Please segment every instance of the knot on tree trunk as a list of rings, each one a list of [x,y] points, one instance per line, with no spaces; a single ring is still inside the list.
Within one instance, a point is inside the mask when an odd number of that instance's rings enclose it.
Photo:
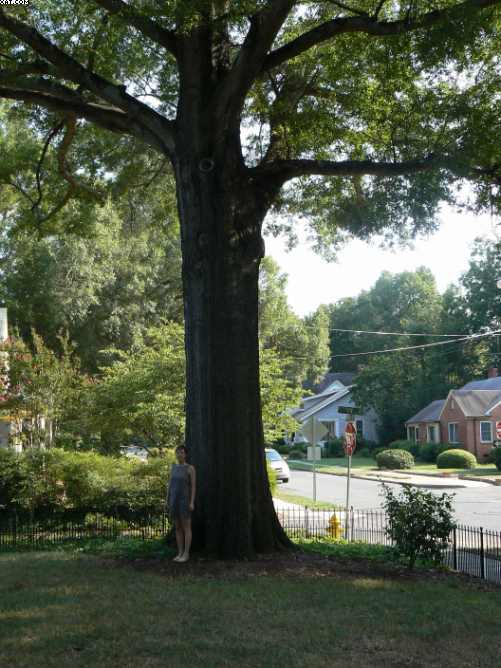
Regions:
[[[235,263],[239,264],[244,272],[251,270],[261,261],[265,254],[265,250],[264,241],[261,234],[260,228],[253,225],[242,229],[237,230],[233,230],[229,237],[229,245],[232,250],[232,254]]]

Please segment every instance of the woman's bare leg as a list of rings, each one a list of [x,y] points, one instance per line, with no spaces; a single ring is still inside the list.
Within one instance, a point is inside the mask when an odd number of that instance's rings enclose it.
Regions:
[[[181,519],[176,519],[175,522],[176,544],[177,544],[178,554],[176,560],[180,558],[183,554],[185,550],[185,537]]]
[[[182,518],[182,525],[184,536],[184,552],[179,560],[183,562],[188,561],[191,545],[192,539],[191,518],[186,519]]]

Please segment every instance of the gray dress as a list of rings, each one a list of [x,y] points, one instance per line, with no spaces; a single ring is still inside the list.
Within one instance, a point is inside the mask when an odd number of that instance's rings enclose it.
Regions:
[[[178,518],[189,519],[191,515],[189,507],[191,487],[191,480],[189,474],[189,465],[185,464],[172,464],[171,473],[167,496],[167,506],[170,519],[173,520]]]

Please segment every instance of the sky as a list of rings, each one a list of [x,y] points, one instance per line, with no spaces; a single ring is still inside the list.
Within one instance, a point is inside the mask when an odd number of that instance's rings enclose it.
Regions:
[[[495,237],[495,221],[488,215],[460,214],[448,206],[443,206],[439,218],[441,222],[439,231],[425,238],[419,238],[413,244],[413,248],[397,249],[393,251],[380,249],[375,242],[368,243],[356,240],[349,242],[338,255],[336,262],[327,262],[311,250],[311,245],[306,240],[306,233],[297,228],[300,243],[293,251],[287,251],[285,239],[265,236],[266,254],[273,257],[288,276],[287,292],[289,304],[296,314],[302,317],[316,310],[319,305],[332,303],[344,297],[356,296],[363,290],[369,290],[384,269],[392,273],[413,270],[420,266],[427,266],[435,276],[439,292],[443,292],[451,282],[455,282],[468,267],[471,247],[474,239],[480,236]]]

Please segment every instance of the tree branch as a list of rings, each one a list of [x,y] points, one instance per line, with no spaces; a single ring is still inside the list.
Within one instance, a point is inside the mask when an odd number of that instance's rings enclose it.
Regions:
[[[167,30],[151,19],[142,15],[127,4],[121,0],[93,0],[99,5],[108,11],[109,13],[119,17],[134,27],[145,36],[169,51],[172,55],[177,56],[177,38],[174,31]]]
[[[295,0],[269,0],[264,8],[251,17],[251,25],[231,70],[223,80],[220,90],[216,91],[216,114],[221,115],[228,111],[237,117],[244,103],[245,97],[253,82],[261,71],[266,55],[284,22],[295,4]]]
[[[69,101],[75,101],[85,102],[77,91],[56,83],[48,79],[31,77],[24,77],[20,76],[20,70],[11,71],[7,70],[0,70],[0,86],[7,86],[22,91],[40,92]]]
[[[290,160],[276,160],[268,164],[263,164],[250,170],[254,174],[256,179],[266,182],[267,180],[277,181],[282,184],[291,179],[303,176],[309,176],[313,175],[347,177],[368,175],[391,177],[431,170],[435,168],[447,166],[450,162],[443,158],[432,154],[426,158],[408,161],[396,162],[378,162],[369,160],[363,161],[335,161],[302,159]]]
[[[87,120],[107,130],[120,134],[129,134],[164,152],[164,144],[160,142],[157,136],[136,122],[134,118],[118,109],[107,107],[102,105],[85,102],[82,98],[66,99],[52,95],[35,91],[4,87],[0,83],[0,98],[18,100],[30,104],[41,106],[49,110],[65,114],[74,113],[79,117]]]
[[[125,86],[116,85],[81,65],[78,61],[60,49],[48,40],[35,29],[13,18],[0,9],[0,26],[18,38],[55,67],[59,75],[64,77],[83,87],[114,106],[126,112],[136,120],[136,124],[141,123],[148,132],[157,136],[156,147],[162,146],[162,151],[171,154],[174,149],[174,123],[168,120],[146,105],[127,94]]]
[[[373,17],[368,16],[344,17],[333,19],[318,26],[270,53],[266,58],[261,71],[266,71],[279,65],[297,56],[315,46],[331,39],[339,34],[362,32],[370,35],[382,37],[397,35],[416,30],[431,27],[445,20],[450,20],[460,16],[466,11],[477,10],[493,7],[501,4],[501,0],[466,0],[453,7],[431,11],[413,20],[377,21],[377,14]]]

